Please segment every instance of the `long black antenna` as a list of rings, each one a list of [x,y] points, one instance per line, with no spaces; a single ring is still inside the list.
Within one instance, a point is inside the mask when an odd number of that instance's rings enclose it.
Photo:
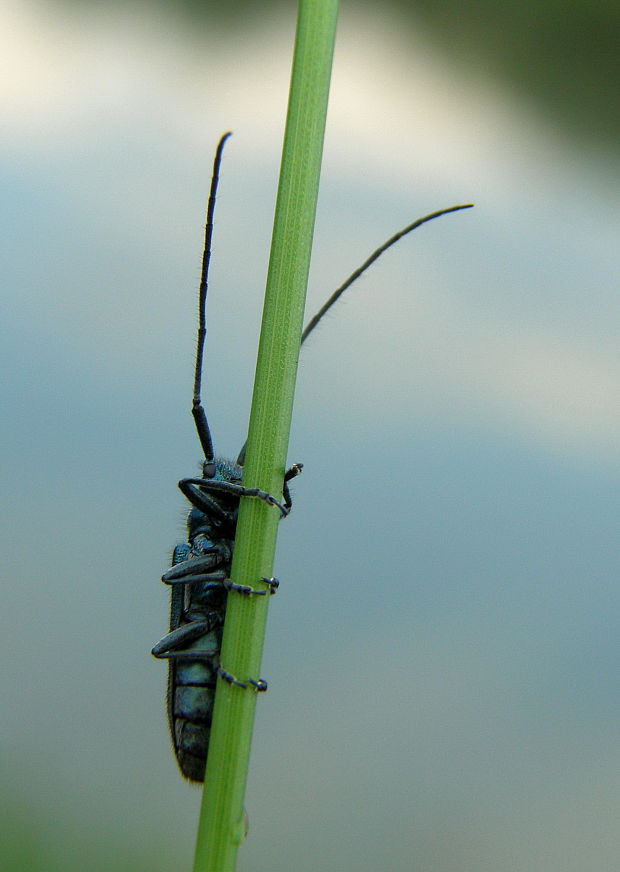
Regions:
[[[221,137],[217,147],[214,159],[210,191],[208,202],[205,232],[205,243],[204,247],[199,295],[199,318],[192,412],[206,462],[212,462],[215,458],[212,439],[206,415],[201,399],[201,383],[204,347],[206,332],[206,303],[208,284],[208,274],[211,255],[211,246],[213,231],[213,219],[219,176],[219,171],[224,145],[226,141],[232,134],[228,132]]]
[[[377,260],[383,253],[404,236],[421,225],[445,214],[473,207],[473,204],[463,204],[436,211],[416,220],[391,237],[370,255],[365,262],[350,275],[343,284],[338,287],[314,316],[307,324],[302,334],[301,345],[319,323],[323,317],[355,280],[359,278],[373,262]],[[240,451],[237,462],[240,466],[244,464],[247,441]]]
[[[339,286],[315,315],[307,324],[302,334],[301,343],[305,341],[327,312],[350,286],[356,280],[363,274],[370,265],[380,257],[383,253],[404,236],[421,225],[445,214],[464,209],[471,208],[473,204],[457,205],[434,212],[416,220],[391,237],[372,253],[365,262],[350,275],[344,283]]]

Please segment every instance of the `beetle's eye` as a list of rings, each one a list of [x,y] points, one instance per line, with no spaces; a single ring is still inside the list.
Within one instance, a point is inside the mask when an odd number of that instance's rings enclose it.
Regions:
[[[207,479],[211,479],[215,477],[216,471],[215,462],[205,462],[203,465],[203,477]]]

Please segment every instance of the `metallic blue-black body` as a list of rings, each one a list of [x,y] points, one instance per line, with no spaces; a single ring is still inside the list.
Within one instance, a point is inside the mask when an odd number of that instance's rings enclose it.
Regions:
[[[188,514],[187,525],[188,543],[175,546],[171,568],[161,579],[171,586],[170,633],[152,650],[156,657],[169,659],[167,703],[169,725],[175,752],[181,773],[191,781],[203,782],[208,747],[228,591],[222,582],[229,577],[236,529],[239,500],[237,495],[224,492],[209,495],[203,487],[216,482],[229,482],[240,485],[242,467],[230,461],[216,459],[214,464],[216,472],[213,478],[203,480],[204,486],[185,480],[179,484],[188,495],[187,487],[193,483],[198,492],[214,502],[209,513],[194,505]]]
[[[154,656],[169,661],[167,704],[169,723],[176,757],[182,774],[192,781],[202,782],[204,778],[217,680],[221,679],[242,689],[267,690],[263,679],[236,678],[223,667],[219,660],[228,592],[246,596],[274,593],[279,583],[273,578],[259,578],[253,586],[239,585],[230,578],[239,505],[241,496],[256,498],[279,510],[282,518],[288,514],[292,506],[288,482],[302,470],[302,464],[295,464],[285,472],[281,499],[259,489],[243,487],[242,480],[245,446],[235,462],[215,457],[212,437],[201,399],[201,378],[206,325],[205,313],[215,202],[223,147],[231,133],[225,133],[216,149],[208,206],[199,299],[199,321],[192,412],[203,452],[202,477],[180,480],[179,487],[192,506],[187,519],[187,543],[175,546],[171,567],[161,578],[171,589],[170,632],[151,650]],[[328,311],[353,282],[390,247],[409,232],[441,215],[470,207],[465,205],[439,210],[415,221],[387,240],[335,291],[307,325],[301,337],[302,344]]]
[[[273,594],[278,584],[273,578],[259,578],[256,586],[237,585],[229,578],[233,552],[240,496],[260,499],[286,516],[292,504],[286,482],[299,473],[301,465],[294,466],[285,473],[282,491],[284,502],[257,488],[247,488],[241,484],[245,445],[235,462],[215,457],[212,437],[201,397],[202,362],[206,332],[206,305],[214,210],[223,147],[231,133],[222,135],[216,150],[208,204],[199,298],[199,317],[192,411],[204,458],[201,477],[180,480],[179,487],[192,506],[187,521],[188,542],[175,548],[171,567],[161,578],[171,589],[170,631],[152,650],[154,657],[169,660],[167,704],[169,723],[175,752],[181,773],[192,781],[202,782],[204,778],[217,678],[243,689],[266,690],[266,681],[254,678],[238,679],[221,666],[219,659],[227,597],[230,590],[244,596]]]
[[[285,473],[283,488],[283,504],[265,492],[255,488],[246,488],[241,485],[243,450],[237,462],[216,458],[204,460],[202,478],[180,480],[179,487],[192,505],[187,522],[188,542],[175,547],[171,567],[161,578],[171,589],[170,632],[151,650],[155,657],[169,660],[167,707],[172,740],[180,771],[190,780],[200,782],[204,780],[217,677],[241,688],[264,692],[268,685],[261,679],[240,680],[226,671],[220,663],[221,642],[228,593],[232,591],[241,595],[264,595],[275,592],[279,582],[273,578],[260,578],[257,587],[236,584],[230,577],[240,496],[260,499],[279,510],[283,518],[287,515],[292,505],[287,482],[301,471],[301,464],[295,465]]]

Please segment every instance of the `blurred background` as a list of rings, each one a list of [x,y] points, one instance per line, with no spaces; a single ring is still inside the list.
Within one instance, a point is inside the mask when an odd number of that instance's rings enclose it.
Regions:
[[[421,214],[471,200],[477,208],[426,225],[386,254],[331,313],[303,350],[289,460],[306,464],[294,487],[295,511],[281,527],[276,572],[283,584],[271,604],[263,671],[271,688],[258,707],[247,802],[251,833],[240,854],[240,872],[389,869],[393,872],[600,872],[619,868],[618,544],[620,316],[618,297],[618,6],[610,3],[367,3],[344,0],[341,10],[308,301],[308,315],[384,239]],[[4,42],[1,82],[4,294],[2,308],[4,554],[0,865],[3,870],[189,870],[201,792],[177,775],[164,716],[165,667],[148,653],[167,628],[167,589],[158,581],[175,543],[183,540],[186,507],[175,483],[197,471],[200,450],[189,415],[204,212],[214,145],[223,130],[233,129],[222,170],[208,308],[206,403],[218,452],[234,457],[245,437],[272,220],[295,22],[293,2],[105,3],[6,0],[0,12]]]

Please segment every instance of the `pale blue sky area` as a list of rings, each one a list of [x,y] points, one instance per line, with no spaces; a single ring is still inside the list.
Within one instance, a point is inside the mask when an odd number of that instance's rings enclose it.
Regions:
[[[344,11],[340,25],[309,297],[309,314],[383,239],[425,212],[473,199],[477,208],[427,225],[387,254],[326,319],[303,352],[289,459],[306,465],[294,488],[295,510],[281,527],[277,568],[282,585],[271,606],[263,672],[271,688],[259,704],[247,805],[252,825],[239,870],[389,869],[395,872],[603,872],[618,864],[618,545],[619,424],[618,183],[610,156],[579,153],[523,105],[514,105],[492,84],[450,66],[422,37],[415,53],[401,45],[397,22],[363,18]],[[205,401],[219,452],[234,456],[244,440],[268,250],[291,51],[292,20],[275,31],[186,39],[170,22],[12,2],[0,13],[11,36],[8,67],[14,74],[0,86],[5,133],[0,152],[4,281],[1,352],[4,381],[4,553],[2,801],[12,807],[20,845],[20,815],[40,821],[29,869],[134,868],[188,869],[200,794],[177,776],[164,717],[165,668],[148,654],[166,628],[167,592],[158,579],[182,534],[185,508],[175,482],[197,470],[198,444],[189,413],[202,227],[213,147],[222,130],[234,129],[222,168],[209,303]]]

